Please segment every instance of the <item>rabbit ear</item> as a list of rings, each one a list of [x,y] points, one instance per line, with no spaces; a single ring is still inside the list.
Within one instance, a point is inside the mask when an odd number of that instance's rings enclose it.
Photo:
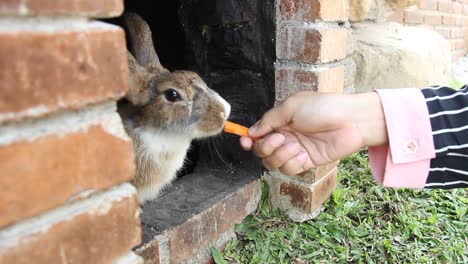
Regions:
[[[129,68],[129,89],[126,97],[133,105],[140,106],[147,104],[151,98],[151,74],[144,68],[140,65],[138,63],[131,53],[127,51],[128,62]]]
[[[153,44],[151,31],[147,23],[138,15],[134,13],[128,13],[124,15],[125,26],[126,26],[130,42],[131,50],[135,56],[137,61],[148,71],[156,74],[161,73],[168,72],[160,63],[159,59],[157,55]]]

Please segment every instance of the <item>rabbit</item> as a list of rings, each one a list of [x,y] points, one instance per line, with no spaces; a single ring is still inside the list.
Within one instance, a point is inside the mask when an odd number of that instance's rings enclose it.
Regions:
[[[127,31],[130,47],[127,52],[129,68],[129,89],[125,99],[120,100],[118,104],[118,111],[123,121],[125,129],[133,141],[136,167],[136,173],[132,183],[137,189],[139,204],[157,198],[159,192],[175,178],[178,170],[183,166],[186,154],[190,146],[192,140],[216,135],[221,132],[230,113],[232,107],[219,94],[208,87],[198,74],[190,71],[176,71],[170,72],[161,65],[153,44],[151,31],[147,23],[138,15],[134,13],[124,14],[124,21]]]

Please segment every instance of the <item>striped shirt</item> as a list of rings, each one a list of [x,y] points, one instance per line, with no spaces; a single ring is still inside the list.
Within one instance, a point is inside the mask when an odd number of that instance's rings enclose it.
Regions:
[[[451,188],[468,187],[468,84],[457,91],[444,86],[427,88],[421,90],[424,96],[428,108],[436,157],[431,159],[429,173],[425,187],[430,188]]]
[[[457,91],[447,87],[438,86],[421,89],[388,89],[376,90],[381,100],[386,122],[389,141],[388,145],[373,147],[369,147],[369,159],[373,176],[377,182],[387,187],[424,188],[439,188],[448,189],[453,188],[468,187],[468,84]]]

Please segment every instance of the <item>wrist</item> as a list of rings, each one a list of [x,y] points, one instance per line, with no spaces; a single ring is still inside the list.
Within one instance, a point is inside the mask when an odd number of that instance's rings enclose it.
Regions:
[[[381,101],[379,95],[375,92],[371,92],[353,95],[352,99],[356,104],[350,112],[354,125],[359,129],[362,139],[362,147],[378,146],[383,145],[388,143],[388,136],[384,113]]]

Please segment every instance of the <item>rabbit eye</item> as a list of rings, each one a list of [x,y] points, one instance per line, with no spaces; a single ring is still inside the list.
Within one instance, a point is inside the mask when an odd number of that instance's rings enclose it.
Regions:
[[[164,91],[164,95],[167,100],[171,102],[175,102],[181,100],[181,96],[180,95],[176,90],[172,89],[169,89]]]

